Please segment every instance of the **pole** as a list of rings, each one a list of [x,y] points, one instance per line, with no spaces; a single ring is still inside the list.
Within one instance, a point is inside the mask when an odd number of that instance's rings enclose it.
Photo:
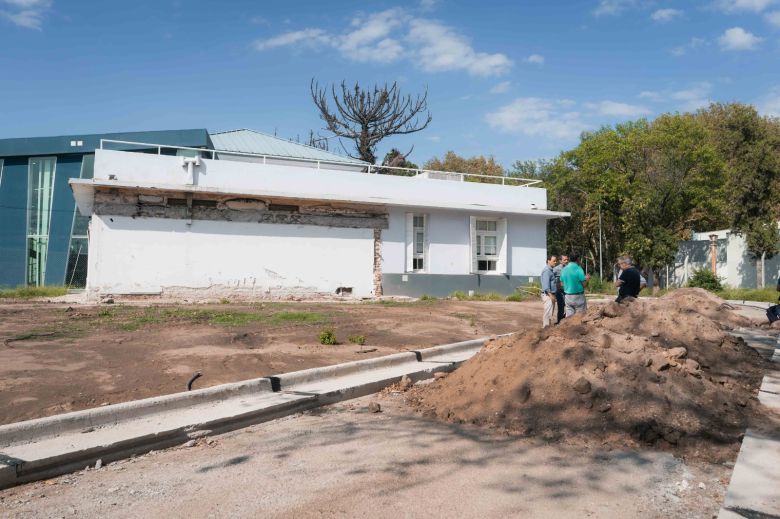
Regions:
[[[601,206],[601,202],[599,202],[599,214],[598,212],[599,220],[599,276],[603,281],[603,274],[602,259],[603,255],[602,250],[602,221]]]

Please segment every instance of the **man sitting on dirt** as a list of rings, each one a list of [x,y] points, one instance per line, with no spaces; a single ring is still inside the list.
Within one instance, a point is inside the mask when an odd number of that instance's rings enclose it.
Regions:
[[[587,311],[587,304],[584,291],[588,284],[590,276],[585,274],[579,263],[579,255],[576,253],[569,255],[569,263],[561,272],[561,281],[564,289],[565,309],[565,316],[569,317],[577,313],[583,313]]]
[[[633,266],[631,258],[627,256],[622,256],[618,258],[618,264],[621,271],[615,284],[618,288],[618,296],[616,300],[619,303],[628,297],[637,298],[641,289],[641,275],[637,269]]]
[[[553,270],[557,262],[556,256],[550,255],[547,260],[546,265],[541,274],[541,281],[542,289],[541,296],[544,307],[543,316],[543,328],[552,324],[553,314],[555,308],[557,287],[556,277]]]

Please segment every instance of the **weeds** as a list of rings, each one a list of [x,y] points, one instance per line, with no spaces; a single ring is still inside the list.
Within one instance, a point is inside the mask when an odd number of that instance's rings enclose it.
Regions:
[[[325,345],[334,345],[338,344],[336,336],[334,330],[331,328],[324,328],[319,334],[319,340],[320,344]]]
[[[269,320],[272,324],[295,323],[306,323],[315,324],[324,322],[326,319],[325,315],[315,312],[281,312],[271,316]]]
[[[349,342],[355,344],[362,346],[365,344],[366,339],[364,335],[350,335],[348,338]]]
[[[20,286],[13,289],[4,289],[0,290],[0,299],[28,299],[42,297],[56,297],[66,295],[69,290],[63,286],[42,286],[38,287],[32,286]]]
[[[494,292],[484,293],[476,293],[472,295],[467,294],[462,291],[456,291],[451,293],[449,297],[460,301],[500,301],[505,300],[505,297],[501,295]]]
[[[772,288],[756,289],[749,289],[743,288],[739,289],[725,288],[715,293],[722,299],[766,302],[777,302],[780,295],[773,286]]]

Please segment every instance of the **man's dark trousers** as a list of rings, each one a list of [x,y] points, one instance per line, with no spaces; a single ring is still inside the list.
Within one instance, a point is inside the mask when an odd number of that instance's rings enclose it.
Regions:
[[[565,318],[565,305],[563,289],[559,286],[555,294],[556,295],[557,317],[557,322],[559,322]]]

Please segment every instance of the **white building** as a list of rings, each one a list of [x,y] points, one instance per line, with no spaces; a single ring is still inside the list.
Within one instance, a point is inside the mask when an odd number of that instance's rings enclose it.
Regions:
[[[546,210],[546,190],[522,181],[494,177],[487,180],[504,184],[464,182],[463,174],[405,171],[399,176],[351,161],[329,161],[176,148],[177,155],[204,154],[207,158],[169,155],[171,146],[161,154],[97,149],[93,178],[70,180],[80,213],[90,215],[87,290],[98,294],[174,294],[196,291],[204,294],[223,295],[242,292],[255,297],[279,297],[288,295],[349,294],[359,297],[378,295],[446,295],[457,290],[511,294],[517,287],[539,279],[546,257],[546,220],[569,215]]]
[[[694,233],[691,240],[679,242],[675,263],[669,274],[671,284],[682,286],[687,283],[694,270],[712,268],[712,258],[711,237],[715,238],[716,273],[723,283],[735,288],[756,288],[761,286],[759,261],[748,252],[744,236],[726,229],[706,232]],[[764,286],[773,287],[780,275],[780,255],[764,260]]]

